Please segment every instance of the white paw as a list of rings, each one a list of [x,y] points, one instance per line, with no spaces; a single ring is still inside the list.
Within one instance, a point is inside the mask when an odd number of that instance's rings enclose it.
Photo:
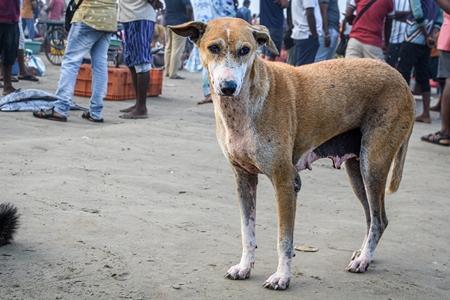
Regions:
[[[263,287],[274,290],[284,290],[288,288],[290,283],[290,276],[288,275],[283,275],[276,273],[269,277],[269,279],[264,282]]]
[[[347,267],[346,269],[348,272],[357,273],[364,273],[367,269],[368,268],[370,263],[370,259],[361,256],[361,251],[359,250],[354,252],[352,256],[351,261]]]
[[[240,264],[239,264],[230,268],[225,275],[225,277],[235,280],[239,279],[242,280],[247,279],[250,277],[251,269],[251,265],[247,267],[241,267]]]

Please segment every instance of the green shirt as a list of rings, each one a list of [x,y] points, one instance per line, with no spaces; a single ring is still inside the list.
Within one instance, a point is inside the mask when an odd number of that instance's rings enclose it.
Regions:
[[[117,13],[116,0],[84,0],[80,6],[76,11],[71,23],[78,22],[82,22],[94,29],[100,31],[113,32],[117,32]]]

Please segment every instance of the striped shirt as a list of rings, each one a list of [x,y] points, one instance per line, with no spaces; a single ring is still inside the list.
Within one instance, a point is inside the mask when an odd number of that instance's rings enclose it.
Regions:
[[[390,41],[391,44],[400,44],[403,42],[404,38],[404,34],[406,29],[407,23],[402,21],[394,20],[393,23],[392,27],[392,31]],[[410,7],[409,0],[394,0],[395,10],[397,12],[399,12],[410,11]]]

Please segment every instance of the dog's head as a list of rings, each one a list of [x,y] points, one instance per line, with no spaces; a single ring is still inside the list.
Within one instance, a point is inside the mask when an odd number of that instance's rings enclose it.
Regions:
[[[200,48],[200,58],[204,67],[208,70],[211,84],[216,94],[223,96],[237,96],[241,90],[244,78],[257,56],[256,49],[263,45],[267,45],[270,51],[274,53],[279,53],[270,36],[269,32],[265,26],[253,26],[239,18],[219,18],[206,23],[195,21],[175,26],[167,26],[176,34],[182,36],[187,37]]]

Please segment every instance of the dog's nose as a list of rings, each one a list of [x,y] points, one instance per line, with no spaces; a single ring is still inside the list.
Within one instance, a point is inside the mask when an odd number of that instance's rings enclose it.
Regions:
[[[221,91],[225,96],[229,96],[233,95],[236,90],[237,86],[237,85],[235,81],[224,81],[221,85]]]

